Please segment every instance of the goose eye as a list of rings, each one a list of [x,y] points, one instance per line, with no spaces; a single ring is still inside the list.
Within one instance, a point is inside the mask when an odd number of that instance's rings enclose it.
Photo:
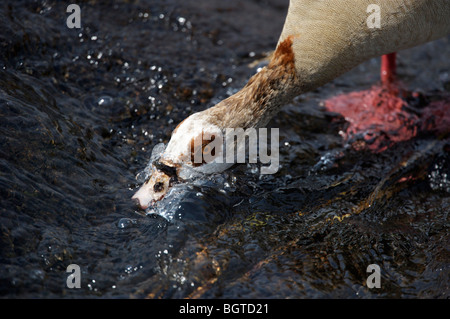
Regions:
[[[163,189],[164,184],[161,182],[157,182],[156,184],[155,182],[154,188],[154,192],[161,192]]]

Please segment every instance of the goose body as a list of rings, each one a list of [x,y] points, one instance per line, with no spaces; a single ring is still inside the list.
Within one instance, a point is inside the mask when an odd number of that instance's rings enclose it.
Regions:
[[[233,165],[208,163],[197,165],[192,161],[192,154],[197,151],[193,145],[205,146],[203,135],[217,136],[227,128],[263,128],[277,112],[294,97],[328,83],[366,60],[422,44],[450,34],[450,1],[446,0],[363,0],[353,1],[331,0],[291,0],[284,26],[275,51],[268,65],[252,77],[240,91],[207,110],[193,114],[180,123],[175,129],[167,146],[158,161],[159,165],[174,168],[174,173],[179,177],[187,176],[186,171],[208,173],[220,172]],[[150,177],[133,197],[144,210],[153,202],[160,200],[170,188],[170,176],[154,166]],[[369,27],[367,20],[369,15],[368,8],[374,4],[379,7],[380,27]]]

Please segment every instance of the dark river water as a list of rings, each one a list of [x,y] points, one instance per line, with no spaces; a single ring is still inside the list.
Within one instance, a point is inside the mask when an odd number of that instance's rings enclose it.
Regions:
[[[422,133],[377,152],[349,147],[339,133],[347,123],[339,114],[328,112],[322,107],[324,100],[341,93],[368,89],[379,80],[379,59],[371,60],[325,86],[295,99],[274,118],[269,126],[280,128],[280,169],[275,175],[259,175],[257,164],[237,165],[227,172],[177,186],[174,192],[163,200],[152,215],[139,210],[130,199],[139,186],[135,177],[146,165],[155,144],[167,142],[174,127],[188,115],[211,106],[242,88],[276,44],[287,12],[288,0],[77,1],[81,8],[81,29],[66,27],[68,2],[45,0],[3,1],[0,7],[0,294],[2,298],[431,298],[450,298],[449,218],[450,206],[450,140],[447,134]],[[399,53],[399,78],[407,88],[421,93],[409,102],[417,109],[450,94],[450,38],[446,38]],[[381,288],[368,288],[368,265],[378,265],[381,273]],[[68,265],[79,265],[81,282],[80,288],[67,287]]]

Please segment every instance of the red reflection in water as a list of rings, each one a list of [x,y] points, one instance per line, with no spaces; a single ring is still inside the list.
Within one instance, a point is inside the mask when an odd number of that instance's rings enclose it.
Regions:
[[[401,97],[406,93],[396,85],[377,85],[368,90],[339,95],[326,100],[324,104],[328,111],[339,113],[343,115],[348,123],[348,127],[341,135],[357,149],[367,148],[375,152],[381,152],[396,143],[407,140],[415,136],[421,131],[434,131],[440,134],[450,132],[450,95],[440,100],[432,102],[417,112],[409,112],[407,102]],[[418,93],[413,93],[412,97],[417,97]]]

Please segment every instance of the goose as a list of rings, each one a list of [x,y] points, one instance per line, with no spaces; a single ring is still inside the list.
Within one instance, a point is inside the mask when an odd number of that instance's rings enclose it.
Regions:
[[[132,198],[143,210],[163,198],[174,182],[187,176],[193,171],[209,174],[226,170],[233,164],[195,163],[192,159],[199,145],[203,150],[214,137],[220,135],[227,128],[264,128],[280,109],[298,95],[315,89],[329,82],[367,60],[382,56],[381,79],[385,84],[391,82],[395,74],[395,52],[438,39],[450,33],[450,0],[363,0],[353,1],[331,0],[290,0],[285,22],[275,50],[268,65],[255,74],[241,90],[212,107],[189,116],[176,126],[167,145],[158,158],[150,166],[147,179]],[[370,9],[374,6],[378,10],[379,26],[369,25]],[[205,134],[211,137],[206,143],[203,137]]]

